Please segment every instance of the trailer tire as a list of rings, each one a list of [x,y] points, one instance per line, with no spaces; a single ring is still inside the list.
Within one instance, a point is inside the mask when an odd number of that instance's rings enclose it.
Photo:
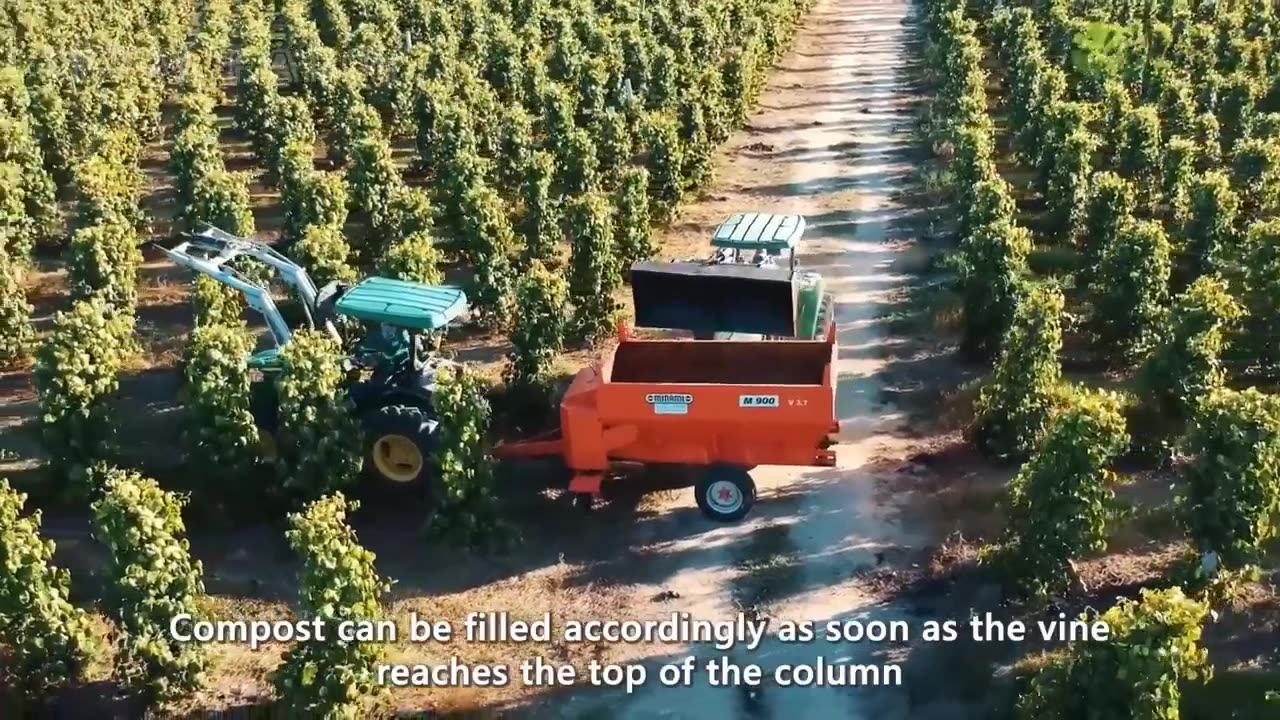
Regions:
[[[700,510],[709,518],[718,522],[727,523],[739,521],[750,512],[756,499],[756,487],[748,471],[741,467],[729,465],[712,465],[695,486],[695,499]]]

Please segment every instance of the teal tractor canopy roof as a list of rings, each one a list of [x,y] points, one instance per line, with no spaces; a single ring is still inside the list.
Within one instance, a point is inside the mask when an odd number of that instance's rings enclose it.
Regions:
[[[788,250],[795,250],[807,226],[803,217],[798,215],[779,215],[764,213],[740,213],[732,216],[719,225],[714,232],[711,243],[713,247],[746,250],[763,250],[776,253]]]
[[[334,305],[334,312],[366,322],[384,323],[399,327],[420,330],[434,330],[442,328],[467,311],[467,300],[464,292],[459,288],[451,286],[435,286],[387,278],[373,277],[364,280],[347,290]]]

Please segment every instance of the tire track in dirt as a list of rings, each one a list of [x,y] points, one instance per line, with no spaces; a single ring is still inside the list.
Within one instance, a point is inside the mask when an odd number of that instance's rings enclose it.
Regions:
[[[632,528],[625,581],[637,585],[637,596],[660,591],[669,599],[658,608],[636,609],[645,616],[685,610],[698,618],[728,620],[744,608],[763,611],[776,620],[883,620],[906,619],[908,607],[878,603],[865,578],[868,572],[889,566],[926,541],[923,534],[898,523],[895,503],[877,491],[877,479],[908,446],[899,432],[904,417],[881,399],[889,338],[881,320],[893,290],[906,281],[892,269],[906,241],[897,230],[907,211],[894,198],[909,177],[913,92],[910,86],[914,11],[909,0],[821,0],[798,32],[794,48],[775,72],[750,125],[727,145],[717,167],[717,180],[704,199],[687,209],[668,241],[686,245],[704,243],[715,223],[736,211],[799,213],[810,221],[800,264],[823,274],[835,296],[840,351],[837,408],[842,427],[836,468],[820,471],[761,467],[752,472],[760,491],[756,508],[741,525],[696,529],[691,493],[666,503],[662,515]],[[904,712],[906,694],[890,688],[801,688],[765,686],[755,691],[709,686],[702,678],[691,687],[666,688],[654,681],[656,662],[648,685],[633,694],[576,691],[555,697],[555,717],[666,718],[893,718]],[[779,664],[811,664],[820,655],[835,663],[871,663],[886,648],[865,644],[786,644],[771,638],[753,652],[735,649],[730,653],[738,662],[762,665],[766,679]],[[701,663],[722,653],[697,646],[661,658],[665,663],[693,653]]]

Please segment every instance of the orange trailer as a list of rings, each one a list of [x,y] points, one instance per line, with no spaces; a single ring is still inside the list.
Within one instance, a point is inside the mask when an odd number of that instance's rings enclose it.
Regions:
[[[745,517],[757,495],[749,471],[758,465],[835,466],[832,435],[838,431],[835,403],[837,380],[834,367],[837,350],[834,323],[830,324],[823,340],[743,341],[648,340],[635,338],[625,326],[620,328],[618,345],[593,366],[579,371],[560,404],[561,428],[545,435],[497,446],[493,455],[503,459],[562,456],[572,475],[569,487],[577,502],[589,502],[600,493],[602,480],[613,465],[625,463],[690,465],[705,468],[695,488],[698,505],[710,518],[727,523]]]

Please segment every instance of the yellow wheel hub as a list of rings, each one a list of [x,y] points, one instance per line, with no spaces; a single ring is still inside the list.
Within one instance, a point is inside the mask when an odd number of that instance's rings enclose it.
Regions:
[[[268,462],[274,462],[278,456],[278,447],[274,434],[260,428],[258,430],[258,443],[260,455],[262,459]]]
[[[425,461],[417,445],[409,438],[402,435],[390,434],[379,437],[372,446],[372,458],[375,466],[380,475],[394,482],[404,483],[413,481],[419,476]]]

